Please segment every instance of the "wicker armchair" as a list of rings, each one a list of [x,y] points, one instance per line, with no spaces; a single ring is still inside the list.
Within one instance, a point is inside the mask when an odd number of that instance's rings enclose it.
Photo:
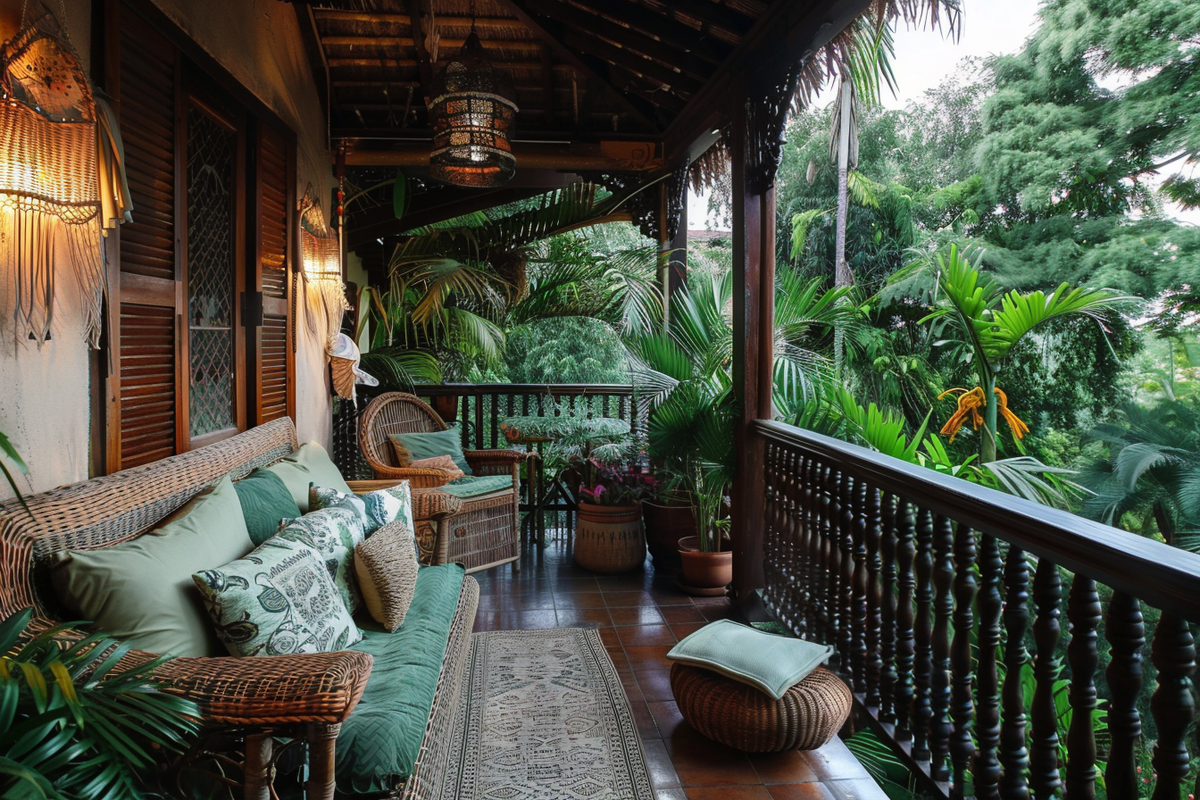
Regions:
[[[531,454],[504,449],[465,451],[464,456],[476,475],[512,475],[511,488],[463,500],[436,490],[449,481],[449,473],[438,469],[413,469],[399,466],[389,436],[395,433],[446,431],[448,427],[431,407],[412,394],[392,392],[373,399],[363,413],[359,429],[359,441],[364,456],[374,472],[377,486],[408,480],[414,489],[414,510],[422,561],[430,564],[461,563],[470,573],[512,562],[518,570],[519,546],[519,476],[521,465]]]

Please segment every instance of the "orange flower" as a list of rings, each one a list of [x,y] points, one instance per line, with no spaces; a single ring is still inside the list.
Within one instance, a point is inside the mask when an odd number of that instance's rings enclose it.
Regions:
[[[982,387],[977,386],[973,389],[954,388],[946,391],[938,396],[939,400],[949,394],[958,394],[957,409],[939,432],[944,435],[949,434],[951,443],[961,428],[969,419],[974,430],[978,430],[984,421],[980,412],[986,405],[986,397]],[[999,388],[993,389],[998,398],[998,409],[1016,439],[1020,440],[1029,430],[1028,426],[1007,407],[1007,395]]]

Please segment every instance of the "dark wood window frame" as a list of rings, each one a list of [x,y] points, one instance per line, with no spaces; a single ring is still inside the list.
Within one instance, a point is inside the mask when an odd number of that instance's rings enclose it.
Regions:
[[[134,220],[109,236],[104,243],[110,287],[107,327],[102,349],[93,360],[92,472],[111,472],[198,447],[295,411],[295,366],[292,311],[293,274],[299,269],[296,217],[296,135],[287,125],[148,1],[142,0],[95,0],[93,4],[93,78],[112,98],[125,138],[127,166],[135,201]],[[238,132],[234,231],[235,427],[192,438],[188,423],[188,391],[186,111],[193,103],[234,125]]]

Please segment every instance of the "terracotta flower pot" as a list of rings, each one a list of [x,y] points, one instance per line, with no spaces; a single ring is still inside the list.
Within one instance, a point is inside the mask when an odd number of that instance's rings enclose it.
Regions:
[[[697,533],[693,508],[689,505],[663,505],[643,500],[642,508],[647,544],[656,568],[679,569],[681,564],[678,542],[681,537],[693,536]]]
[[[682,562],[682,574],[676,584],[686,592],[701,595],[723,595],[726,586],[732,582],[732,551],[700,552],[698,535],[680,538],[678,545],[678,552]]]
[[[575,562],[583,568],[598,572],[611,573],[629,571],[643,567],[646,554],[646,546],[643,530],[641,509],[639,505],[621,506],[606,506],[579,502],[573,552]]]

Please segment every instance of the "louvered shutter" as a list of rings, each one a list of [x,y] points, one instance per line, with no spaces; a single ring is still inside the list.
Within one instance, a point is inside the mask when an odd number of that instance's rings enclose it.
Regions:
[[[178,413],[180,401],[186,406],[186,382],[182,380],[179,347],[179,304],[182,300],[177,259],[176,102],[179,72],[175,47],[133,14],[124,14],[120,30],[119,89],[120,130],[125,143],[127,175],[134,205],[133,222],[123,225],[119,233],[119,276],[112,290],[114,308],[120,308],[112,346],[117,368],[111,380],[109,471],[131,467],[180,452]]]
[[[287,139],[269,126],[263,124],[258,126],[256,169],[258,234],[257,253],[257,287],[263,298],[262,324],[256,337],[258,362],[256,403],[254,416],[255,424],[261,424],[283,416],[294,416],[294,366],[292,330],[290,323],[292,245],[292,215],[288,211],[294,207],[294,149]]]

